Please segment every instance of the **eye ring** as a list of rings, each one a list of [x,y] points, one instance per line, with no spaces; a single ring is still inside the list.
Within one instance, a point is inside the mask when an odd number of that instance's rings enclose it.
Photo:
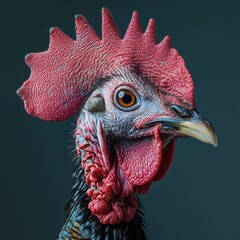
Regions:
[[[114,95],[114,101],[117,107],[122,110],[125,111],[131,111],[137,109],[140,105],[140,100],[139,95],[136,90],[127,86],[122,86],[118,88],[117,88]]]

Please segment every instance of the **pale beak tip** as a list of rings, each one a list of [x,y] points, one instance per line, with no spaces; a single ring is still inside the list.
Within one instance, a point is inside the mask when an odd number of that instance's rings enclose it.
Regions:
[[[218,140],[217,136],[214,131],[215,130],[212,130],[211,134],[212,135],[208,137],[208,141],[209,139],[208,143],[213,145],[214,147],[218,147]]]
[[[218,139],[216,135],[215,138],[213,142],[212,141],[212,145],[215,147],[218,147]]]

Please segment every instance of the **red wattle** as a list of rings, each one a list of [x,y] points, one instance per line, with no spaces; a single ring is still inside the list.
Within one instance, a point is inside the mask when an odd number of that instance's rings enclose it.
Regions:
[[[164,177],[171,164],[173,159],[174,153],[176,142],[176,141],[174,138],[162,151],[162,159],[161,164],[156,175],[155,175],[153,180],[155,181],[159,181],[160,180]]]
[[[146,137],[137,139],[129,144],[124,143],[119,145],[116,149],[120,167],[122,169],[123,173],[129,182],[135,186],[141,186],[151,182],[154,177],[158,171],[161,162],[162,154],[162,142],[159,136],[160,130],[160,126],[156,126],[153,132],[153,136]]]

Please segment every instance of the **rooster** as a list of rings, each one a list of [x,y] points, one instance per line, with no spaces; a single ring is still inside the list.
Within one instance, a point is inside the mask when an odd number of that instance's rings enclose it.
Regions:
[[[198,113],[194,99],[194,88],[192,78],[186,67],[183,59],[175,49],[171,47],[170,38],[166,37],[156,45],[155,26],[154,20],[150,19],[146,31],[142,34],[138,13],[134,12],[126,33],[122,39],[108,10],[105,7],[102,11],[102,39],[99,38],[82,14],[75,17],[76,40],[71,39],[56,27],[50,29],[50,41],[49,48],[46,52],[28,54],[25,59],[27,64],[31,69],[31,76],[18,91],[18,95],[23,99],[26,111],[31,115],[47,121],[60,121],[68,119],[77,112],[78,116],[76,128],[74,133],[77,154],[76,167],[73,173],[74,184],[70,200],[67,206],[67,218],[58,239],[146,239],[142,208],[137,194],[147,194],[152,183],[161,180],[166,173],[173,159],[175,145],[177,137],[192,137],[204,142],[217,146],[217,138],[210,123]]]

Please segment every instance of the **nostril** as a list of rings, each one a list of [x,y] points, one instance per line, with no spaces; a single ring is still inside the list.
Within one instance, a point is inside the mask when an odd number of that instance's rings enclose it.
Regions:
[[[174,114],[177,115],[177,116],[187,120],[188,119],[192,118],[192,114],[190,110],[189,112],[189,110],[178,105],[171,105],[170,107]]]

